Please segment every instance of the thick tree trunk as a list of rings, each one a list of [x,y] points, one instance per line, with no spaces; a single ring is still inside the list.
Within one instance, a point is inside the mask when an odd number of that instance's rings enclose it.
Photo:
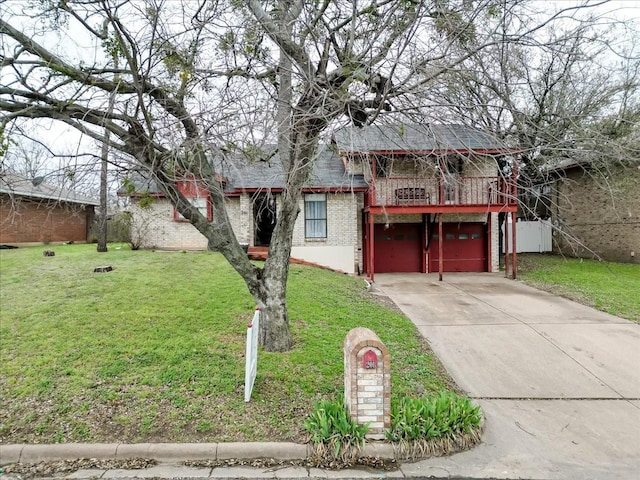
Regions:
[[[107,214],[108,210],[107,205],[107,179],[108,171],[107,167],[108,147],[105,141],[102,147],[101,176],[100,174],[100,202],[99,211],[98,232],[97,236],[98,240],[97,247],[97,252],[108,252],[107,241]]]
[[[264,288],[262,298],[258,299],[258,304],[261,309],[261,319],[259,337],[259,343],[266,351],[281,352],[290,350],[293,346],[293,342],[288,320],[288,315],[286,297],[286,273],[284,279],[281,274],[269,279],[265,279],[263,284]]]

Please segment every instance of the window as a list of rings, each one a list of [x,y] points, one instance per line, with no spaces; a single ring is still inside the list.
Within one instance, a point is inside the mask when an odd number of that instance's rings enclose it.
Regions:
[[[326,194],[305,194],[305,238],[327,238],[327,203]]]
[[[387,177],[389,172],[390,163],[390,157],[379,155],[375,157],[376,177]]]
[[[460,195],[460,182],[463,171],[463,166],[462,159],[458,157],[450,157],[445,160],[444,169],[444,179],[445,199],[445,203],[450,204],[456,204],[460,202],[459,193]]]
[[[195,207],[197,208],[199,212],[209,220],[212,220],[212,216],[210,212],[209,203],[207,198],[203,197],[195,197],[193,198],[188,198],[189,202]],[[178,212],[177,209],[174,209],[174,221],[188,221],[185,217]]]

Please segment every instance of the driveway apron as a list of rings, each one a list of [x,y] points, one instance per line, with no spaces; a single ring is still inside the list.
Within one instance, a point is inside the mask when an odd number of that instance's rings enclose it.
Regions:
[[[414,465],[427,476],[444,468],[449,474],[477,478],[594,479],[603,478],[640,479],[640,325],[535,289],[497,274],[446,274],[441,283],[435,274],[377,274],[375,283],[413,322],[459,386],[482,406],[487,422],[482,446],[447,459],[432,459]]]

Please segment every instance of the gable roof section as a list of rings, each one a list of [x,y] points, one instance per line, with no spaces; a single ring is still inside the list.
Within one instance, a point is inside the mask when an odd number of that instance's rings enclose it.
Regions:
[[[334,133],[333,139],[340,152],[349,153],[365,152],[376,153],[394,153],[408,152],[426,154],[449,153],[486,153],[490,154],[513,153],[521,150],[511,148],[489,133],[462,125],[422,124],[408,125],[396,124],[394,125],[371,125],[360,128],[352,127],[339,130]]]
[[[627,157],[623,159],[616,159],[605,162],[601,159],[596,160],[588,158],[586,151],[582,158],[566,158],[543,166],[542,171],[546,173],[560,175],[565,172],[575,169],[581,169],[585,170],[593,168],[607,168],[613,166],[622,167],[623,170],[627,168],[640,168],[640,158]]]
[[[264,159],[258,160],[249,160],[246,156],[234,155],[224,159],[216,158],[216,172],[225,178],[225,193],[232,195],[246,191],[269,190],[280,190],[284,188],[286,181],[286,174],[278,154],[269,155],[273,152],[274,146],[264,152]],[[335,148],[320,144],[313,169],[305,185],[305,189],[315,189],[327,191],[349,191],[361,189],[365,189],[367,185],[362,175],[356,175],[348,174],[342,161],[335,152]],[[155,194],[162,193],[154,179],[148,178],[146,174],[137,174],[132,180],[135,191],[133,195],[144,193]],[[120,194],[125,195],[130,194],[121,189]]]
[[[266,161],[256,161],[250,162],[245,158],[239,158],[235,161],[222,165],[220,173],[229,179],[229,186],[232,190],[281,189],[285,186],[286,175],[282,162],[276,153],[275,155]],[[362,175],[351,175],[346,172],[344,164],[333,148],[320,144],[310,177],[305,184],[305,188],[315,188],[331,190],[348,190],[362,188],[367,186]]]
[[[0,193],[7,194],[13,196],[22,196],[36,199],[49,200],[95,206],[100,204],[98,200],[87,196],[81,195],[67,189],[50,185],[43,183],[36,185],[29,179],[20,175],[6,172],[0,173]]]

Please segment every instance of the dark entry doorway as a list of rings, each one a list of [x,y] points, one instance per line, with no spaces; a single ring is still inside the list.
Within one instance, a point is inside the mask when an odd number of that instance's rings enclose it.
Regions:
[[[253,196],[254,237],[254,246],[269,246],[276,221],[276,205],[275,198],[269,193],[259,193]]]

